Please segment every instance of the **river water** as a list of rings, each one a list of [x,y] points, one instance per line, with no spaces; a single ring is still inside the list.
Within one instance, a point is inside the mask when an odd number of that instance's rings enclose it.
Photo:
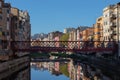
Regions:
[[[47,61],[43,60],[42,61],[30,62],[30,60],[29,60],[26,62],[24,62],[17,67],[15,68],[11,68],[12,66],[8,68],[10,69],[6,70],[2,71],[4,72],[0,72],[0,80],[120,80],[120,76],[116,77],[113,76],[118,74],[111,75],[107,75],[101,70],[97,68],[89,66],[88,64],[82,63],[78,61],[75,61],[71,59],[67,60],[56,60],[58,61],[51,60],[50,62],[49,58]],[[23,59],[22,57],[21,60]],[[30,58],[25,58],[28,59]]]
[[[66,63],[59,64],[61,63],[58,62],[39,62],[35,63],[31,63],[31,80],[41,80],[39,79],[46,80],[70,80],[68,70],[67,71],[68,68]]]
[[[31,80],[111,80],[110,78],[101,73],[102,72],[98,69],[96,69],[87,65],[80,63],[79,62],[75,63],[74,62],[73,60],[69,60],[71,61],[53,62],[31,62]]]

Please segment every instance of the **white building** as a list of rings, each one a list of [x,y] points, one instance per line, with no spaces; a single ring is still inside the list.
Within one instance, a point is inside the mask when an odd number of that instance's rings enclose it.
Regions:
[[[104,16],[103,23],[103,39],[106,41],[110,41],[108,40],[115,41],[119,41],[120,40],[119,36],[120,37],[119,33],[120,34],[119,30],[120,31],[119,27],[120,25],[120,3],[119,3],[115,5],[111,5],[103,9],[103,18]]]
[[[114,5],[111,5],[103,9],[103,40],[106,41],[110,41],[108,40],[112,41],[116,41],[118,43],[119,40],[120,42],[120,3],[118,3]],[[119,48],[118,53],[116,56],[119,57],[120,55],[120,45],[117,47]]]

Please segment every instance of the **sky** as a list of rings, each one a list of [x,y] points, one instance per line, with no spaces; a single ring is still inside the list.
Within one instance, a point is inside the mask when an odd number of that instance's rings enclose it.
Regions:
[[[62,31],[66,28],[72,27],[77,28],[79,26],[90,26],[90,27],[95,23],[97,18],[101,16],[102,16],[103,12],[103,8],[104,8],[110,5],[111,4],[115,4],[119,2],[120,2],[120,0],[5,0],[5,2],[7,2],[11,3],[12,7],[15,7],[20,9],[21,10],[27,10],[29,13],[30,17],[31,29],[31,33],[32,35],[38,33],[48,33],[54,31],[59,31],[64,32]]]

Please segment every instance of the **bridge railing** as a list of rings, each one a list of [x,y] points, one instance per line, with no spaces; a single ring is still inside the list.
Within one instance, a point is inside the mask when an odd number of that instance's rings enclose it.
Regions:
[[[13,47],[12,47],[15,51],[15,49],[18,50],[28,50],[32,49],[36,50],[34,49],[39,50],[43,49],[54,50],[52,49],[57,50],[69,50],[80,51],[78,50],[85,51],[92,51],[90,50],[95,51],[93,50],[98,51],[104,50],[105,51],[111,51],[109,50],[114,51],[117,49],[118,44],[114,41],[12,41],[11,44]]]

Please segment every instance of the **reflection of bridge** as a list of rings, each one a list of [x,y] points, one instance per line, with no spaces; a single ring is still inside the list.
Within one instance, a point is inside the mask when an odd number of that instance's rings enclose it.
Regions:
[[[105,52],[110,52],[117,51],[117,46],[116,42],[112,41],[12,41],[11,46],[12,44],[12,49],[15,51],[22,51],[26,52],[35,51],[52,52],[62,52],[66,51],[73,52],[102,52],[100,51]],[[97,42],[99,42],[99,45],[95,46],[94,44]]]
[[[35,58],[31,59],[31,62],[69,62],[71,60],[69,59],[42,59],[38,58]]]

